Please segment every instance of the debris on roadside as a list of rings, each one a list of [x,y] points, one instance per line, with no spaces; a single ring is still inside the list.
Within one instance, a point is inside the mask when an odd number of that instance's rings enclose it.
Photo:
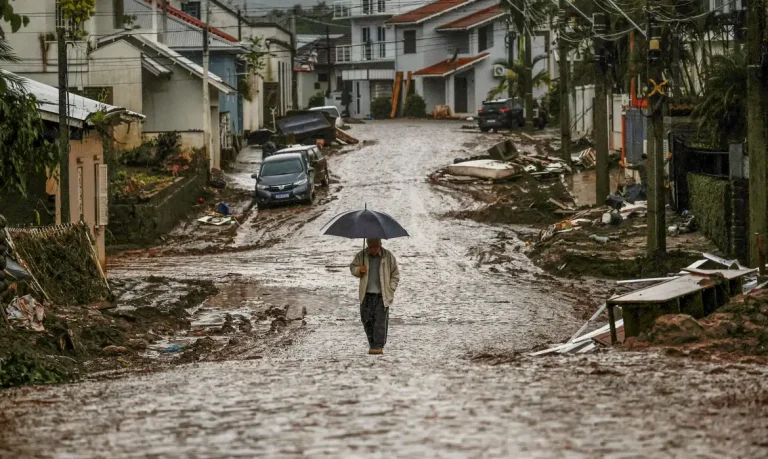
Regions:
[[[31,295],[26,295],[22,297],[15,297],[4,311],[6,319],[12,323],[16,321],[20,321],[20,327],[31,331],[42,332],[46,331],[43,325],[44,313],[44,307]]]
[[[507,179],[520,173],[518,168],[511,164],[496,160],[474,160],[455,164],[447,166],[447,172],[454,176],[463,176],[494,180]]]

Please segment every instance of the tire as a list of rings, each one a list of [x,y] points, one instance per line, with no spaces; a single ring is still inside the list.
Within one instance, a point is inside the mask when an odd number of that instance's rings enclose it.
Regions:
[[[312,189],[308,198],[304,200],[304,204],[311,205],[313,204],[315,196],[315,191],[313,186]]]
[[[321,185],[325,187],[329,187],[330,180],[329,173],[328,169],[326,168],[325,174],[323,179],[321,181]]]
[[[480,130],[485,133],[485,132],[489,132],[490,129],[486,127],[481,127]]]
[[[526,121],[525,118],[520,118],[518,121],[518,126],[520,127],[524,127],[526,125]]]

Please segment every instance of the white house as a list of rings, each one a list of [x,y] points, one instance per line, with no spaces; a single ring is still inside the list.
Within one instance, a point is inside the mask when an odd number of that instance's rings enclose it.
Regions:
[[[412,71],[416,92],[424,98],[429,112],[436,105],[448,105],[455,114],[474,114],[491,92],[506,75],[505,68],[494,63],[508,60],[510,44],[515,60],[519,57],[521,46],[519,39],[508,44],[509,24],[509,13],[495,0],[438,0],[388,20],[387,24],[394,27],[396,44],[395,69],[405,75]],[[549,36],[547,31],[538,31],[532,40],[533,56],[549,53]],[[534,73],[544,70],[550,70],[550,60],[546,59],[534,65]],[[535,88],[533,97],[543,97],[547,88]]]
[[[353,101],[350,107],[352,117],[362,117],[369,113],[371,100],[380,97],[392,97],[395,74],[396,45],[394,28],[385,21],[395,16],[417,8],[429,1],[409,0],[342,0],[334,3],[334,19],[349,19],[351,23],[351,44],[336,46],[336,67],[341,69],[343,82],[350,86]]]

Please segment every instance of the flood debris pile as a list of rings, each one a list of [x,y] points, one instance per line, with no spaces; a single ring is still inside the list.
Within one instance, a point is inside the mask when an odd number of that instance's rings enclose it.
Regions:
[[[759,356],[768,359],[768,282],[758,283],[756,269],[744,269],[736,260],[727,260],[705,252],[703,258],[678,272],[661,278],[634,279],[617,282],[626,285],[638,285],[642,287],[626,294],[613,296],[565,343],[530,354],[536,356],[552,354],[584,353],[615,344],[623,344],[625,350],[663,349],[671,354],[692,356],[742,359],[746,356]],[[606,311],[608,316],[607,324],[585,333]]]
[[[532,249],[528,254],[539,267],[563,275],[576,275],[615,279],[634,277],[651,276],[679,269],[697,260],[702,252],[712,252],[715,248],[705,235],[697,233],[695,217],[691,213],[678,214],[668,209],[666,217],[668,224],[668,251],[666,259],[662,262],[645,259],[645,250],[647,239],[647,203],[643,201],[628,202],[608,199],[609,205],[584,209],[562,209],[561,213],[569,216],[543,229],[528,240],[532,245]]]

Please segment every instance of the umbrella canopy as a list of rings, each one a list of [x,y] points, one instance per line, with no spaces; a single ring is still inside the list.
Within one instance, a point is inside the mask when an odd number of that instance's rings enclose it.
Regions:
[[[326,226],[326,231],[322,234],[351,238],[360,238],[389,239],[409,236],[406,230],[388,214],[365,209],[342,213],[333,218]]]

